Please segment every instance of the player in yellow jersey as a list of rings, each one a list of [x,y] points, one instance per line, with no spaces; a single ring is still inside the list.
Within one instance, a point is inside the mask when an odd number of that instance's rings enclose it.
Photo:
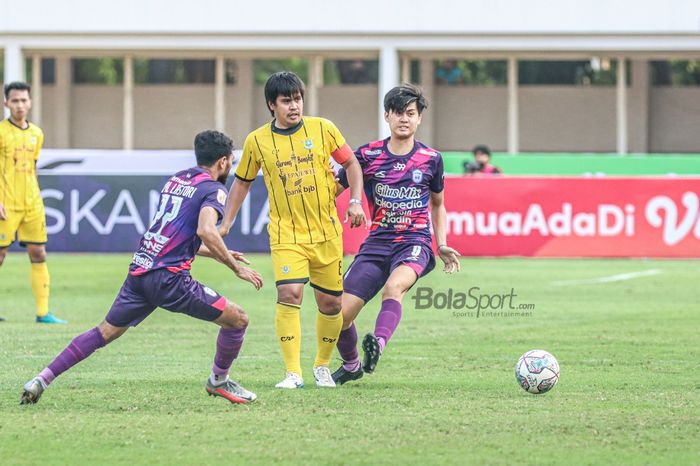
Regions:
[[[47,266],[45,245],[47,238],[44,207],[39,188],[36,170],[36,165],[44,138],[42,130],[27,119],[31,107],[30,86],[22,82],[12,82],[4,86],[5,106],[10,110],[10,118],[0,121],[0,266],[4,261],[8,248],[14,242],[17,235],[21,246],[26,247],[31,264],[31,278],[32,288],[36,303],[36,323],[62,324],[67,322],[49,313],[49,275]]]
[[[336,210],[334,174],[330,165],[330,157],[343,166],[348,173],[351,201],[344,220],[354,227],[364,225],[366,221],[361,205],[362,173],[356,158],[340,132],[332,122],[323,118],[303,116],[304,84],[293,72],[280,72],[272,75],[265,85],[266,104],[274,119],[249,134],[245,141],[242,156],[236,171],[221,229],[222,235],[227,233],[258,172],[262,169],[270,206],[268,230],[277,289],[275,327],[287,372],[286,378],[275,386],[292,389],[303,387],[301,364],[301,334],[300,313],[304,284],[311,281],[319,311],[316,318],[317,350],[313,371],[318,387],[335,387],[328,367],[333,350],[342,326],[341,305],[343,264],[342,259],[342,227]]]

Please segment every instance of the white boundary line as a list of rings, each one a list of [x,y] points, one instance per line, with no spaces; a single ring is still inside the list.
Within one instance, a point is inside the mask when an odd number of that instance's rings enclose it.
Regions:
[[[631,280],[637,278],[657,275],[663,272],[659,269],[649,269],[649,270],[637,272],[632,272],[603,277],[587,279],[573,280],[557,281],[551,282],[552,285],[557,286],[582,285],[607,283]]]

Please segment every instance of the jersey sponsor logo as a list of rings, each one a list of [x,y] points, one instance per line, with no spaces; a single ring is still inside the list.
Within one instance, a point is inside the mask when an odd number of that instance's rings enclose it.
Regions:
[[[218,189],[217,194],[217,200],[222,206],[226,204],[226,200],[227,196],[226,192],[222,189]]]
[[[402,163],[398,162],[394,164],[393,169],[395,171],[401,171],[405,170],[406,166],[404,163]]]
[[[290,270],[289,266],[288,265],[284,265],[282,268],[282,273],[284,274],[288,274]]]
[[[285,342],[293,341],[294,340],[294,336],[281,336],[280,339],[280,341]]]
[[[364,152],[364,154],[369,156],[374,155],[379,155],[384,151],[381,149],[376,149],[374,150],[368,150]]]
[[[423,177],[423,173],[421,170],[417,169],[412,172],[412,179],[414,183],[419,183],[422,181]]]
[[[311,138],[309,138],[304,140],[304,145],[305,149],[310,150],[314,148],[313,142]]]
[[[417,187],[408,187],[404,186],[398,187],[393,187],[383,183],[379,183],[375,185],[375,195],[383,197],[390,197],[396,199],[400,198],[403,199],[419,199],[421,196],[421,189]]]
[[[203,286],[203,289],[205,293],[213,297],[217,297],[217,293],[213,290],[206,286]]]
[[[337,339],[334,338],[324,337],[322,338],[323,342],[330,343],[335,343]]]
[[[147,255],[139,253],[135,253],[133,257],[133,263],[145,269],[151,269],[153,265],[153,260]]]

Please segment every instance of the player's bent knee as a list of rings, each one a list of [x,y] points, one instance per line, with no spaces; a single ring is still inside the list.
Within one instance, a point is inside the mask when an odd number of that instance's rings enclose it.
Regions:
[[[242,308],[238,305],[227,300],[227,304],[220,318],[214,322],[225,328],[243,329],[247,327],[249,322],[249,317]]]
[[[303,288],[298,289],[294,288],[278,288],[278,297],[277,301],[281,303],[286,303],[296,305],[301,304],[303,295]]]
[[[382,299],[390,299],[401,300],[406,292],[407,291],[404,285],[400,283],[390,283],[388,282],[385,286],[382,292]]]
[[[128,327],[117,327],[112,325],[105,321],[103,321],[98,327],[106,344],[108,344],[115,340],[125,333],[128,329]]]

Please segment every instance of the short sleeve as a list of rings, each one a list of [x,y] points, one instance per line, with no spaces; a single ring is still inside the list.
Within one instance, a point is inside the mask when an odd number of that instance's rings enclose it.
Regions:
[[[36,161],[39,159],[40,153],[43,147],[44,137],[43,131],[39,129],[38,129],[36,137],[37,137],[35,154],[34,155],[34,160]]]
[[[430,182],[430,189],[432,192],[439,193],[443,191],[444,187],[444,166],[442,157],[439,153],[436,157],[435,164],[434,172],[432,178]]]
[[[339,149],[346,144],[346,140],[341,133],[334,123],[329,120],[322,120],[322,125],[324,133],[323,138],[326,145],[326,149],[329,154]]]
[[[200,209],[206,207],[212,207],[217,211],[219,220],[223,218],[227,197],[227,193],[223,185],[216,188],[212,189],[209,193],[205,195]]]
[[[254,152],[255,146],[254,135],[249,135],[245,141],[241,158],[236,169],[235,176],[243,181],[249,182],[254,181],[260,168],[260,163],[256,160]]]
[[[360,165],[363,176],[367,163],[367,158],[364,154],[362,147],[354,152],[354,154]],[[336,178],[341,185],[345,188],[349,188],[349,183],[345,169],[341,168],[339,172],[337,173]]]

